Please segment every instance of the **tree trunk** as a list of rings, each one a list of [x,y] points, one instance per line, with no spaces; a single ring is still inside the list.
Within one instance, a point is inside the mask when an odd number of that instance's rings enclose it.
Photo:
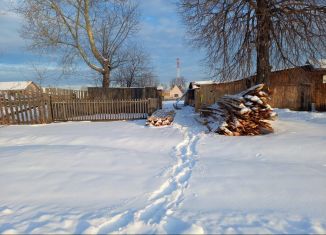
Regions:
[[[269,4],[269,0],[257,0],[257,13],[256,11],[257,19],[257,37],[256,41],[257,57],[257,75],[256,84],[265,83],[269,83],[270,75],[271,71],[270,60],[269,61],[270,53],[269,53],[271,42],[270,34],[271,28],[271,18]]]
[[[103,88],[109,88],[110,84],[110,70],[108,69],[103,72],[102,85]]]

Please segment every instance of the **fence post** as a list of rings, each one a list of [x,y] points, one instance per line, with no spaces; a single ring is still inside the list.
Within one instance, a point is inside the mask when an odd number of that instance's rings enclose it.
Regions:
[[[63,106],[63,115],[64,121],[69,121],[67,120],[66,109],[66,101],[64,101],[62,102]]]
[[[159,108],[162,109],[162,96],[163,98],[162,90],[158,90],[156,91],[157,93],[159,105]]]
[[[48,111],[49,123],[52,123],[54,120],[52,105],[52,96],[50,95],[48,95],[48,103],[47,107]]]
[[[158,106],[158,99],[154,98],[149,98],[148,101],[148,115],[150,115],[157,110]]]
[[[15,118],[14,103],[14,97],[13,93],[8,93],[8,100],[10,111],[11,119],[12,119],[10,123],[11,124],[15,124],[17,123]]]
[[[5,98],[4,94],[0,91],[0,109],[1,123],[0,123],[1,125],[5,125],[6,121],[5,123],[5,104],[4,102]]]

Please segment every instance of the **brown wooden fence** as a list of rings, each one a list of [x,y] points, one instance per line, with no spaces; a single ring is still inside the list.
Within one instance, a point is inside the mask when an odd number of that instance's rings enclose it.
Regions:
[[[162,108],[162,91],[157,89],[156,87],[141,87],[119,88],[110,88],[92,87],[88,87],[87,94],[89,99],[100,100],[128,100],[147,99],[154,98],[159,100],[160,108]]]
[[[326,76],[326,70],[307,70],[296,68],[293,69],[284,71],[277,71],[272,73],[270,81],[268,82],[269,88],[272,94],[270,103],[272,107],[281,108],[287,108],[293,110],[310,111],[314,104],[317,111],[326,111],[326,83],[323,83],[323,76]],[[192,90],[193,94],[186,102],[186,103],[194,105],[197,112],[202,106],[211,105],[224,95],[231,95],[242,91],[248,88],[248,80],[246,79],[231,82],[200,85],[199,89]]]
[[[76,99],[88,99],[89,97],[88,91],[82,90],[76,90],[57,88],[44,88],[43,91],[46,94],[50,96],[51,96],[52,100],[59,100],[63,99],[67,100]]]
[[[42,93],[31,93],[33,92],[25,93],[14,93],[10,92],[10,93],[0,91],[0,124],[33,124],[48,123],[52,122],[52,119],[49,110],[50,112],[51,107],[49,106],[50,102],[49,96],[47,96]]]
[[[57,93],[53,94],[38,92],[8,92],[0,91],[0,124],[4,125],[17,124],[37,124],[50,123],[56,121],[91,121],[110,120],[137,119],[146,118],[148,114],[150,114],[160,107],[160,100],[156,98],[149,99],[127,100],[91,100],[82,94],[79,98],[76,96],[71,97],[71,93],[61,96]]]
[[[155,98],[159,98],[161,91],[157,90],[157,88],[155,87],[133,87],[127,88],[121,87],[123,88],[117,87],[118,88],[112,87],[108,88],[94,87],[88,87],[88,93],[90,98],[92,99],[96,99],[117,100],[123,100],[140,99]]]
[[[147,115],[155,111],[157,104],[157,99],[144,99],[142,100],[114,100],[116,101],[108,100],[72,100],[66,101],[52,102],[52,117],[54,121],[94,121],[113,120],[140,119],[147,118]]]

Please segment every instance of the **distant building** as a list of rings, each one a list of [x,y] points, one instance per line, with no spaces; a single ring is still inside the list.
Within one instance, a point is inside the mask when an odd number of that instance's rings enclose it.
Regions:
[[[162,93],[162,97],[163,95],[164,100],[169,100],[170,98],[170,90],[163,90]]]
[[[174,100],[179,98],[182,97],[183,93],[183,90],[179,87],[176,85],[171,89],[169,90],[163,90],[162,95],[164,98],[164,100]]]
[[[42,89],[40,86],[35,83],[31,81],[15,81],[13,82],[0,82],[0,90],[5,91],[41,91]]]
[[[183,94],[182,89],[176,85],[170,90],[170,98],[172,99],[176,99],[180,98]]]

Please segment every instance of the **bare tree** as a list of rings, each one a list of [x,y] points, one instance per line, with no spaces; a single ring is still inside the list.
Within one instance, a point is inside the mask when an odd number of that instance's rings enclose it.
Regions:
[[[102,75],[102,87],[109,87],[110,83],[110,75],[112,70],[118,67],[123,60],[120,51],[129,37],[138,30],[138,6],[129,0],[28,0],[20,1],[18,12],[22,14],[26,20],[21,33],[23,37],[31,40],[31,49],[40,49],[48,53],[54,50],[61,52],[63,62],[67,64],[75,62],[76,57],[81,58],[90,68]]]
[[[144,73],[143,74],[138,81],[138,86],[141,87],[155,87],[159,86],[160,83],[155,74],[151,71],[148,71]]]
[[[182,76],[180,77],[175,78],[170,81],[170,88],[172,89],[175,85],[183,89],[187,88],[186,87],[187,80],[183,77]]]
[[[219,75],[222,80],[231,80],[251,75],[255,71],[257,75],[257,83],[267,82],[272,68],[281,68],[302,65],[308,59],[318,60],[326,56],[326,6],[324,0],[241,0],[234,1],[224,0],[180,0],[180,11],[188,28],[189,34],[194,45],[206,49],[208,63],[215,75]]]
[[[35,79],[38,85],[42,87],[43,86],[45,81],[47,80],[48,68],[39,66],[34,63],[33,62],[31,66],[32,68],[35,73]]]
[[[158,82],[154,74],[150,65],[150,58],[148,54],[141,47],[136,45],[133,45],[126,49],[125,53],[123,53],[125,61],[115,72],[113,76],[113,80],[120,86],[125,87],[133,87],[137,86],[141,87],[146,86],[157,86]]]

